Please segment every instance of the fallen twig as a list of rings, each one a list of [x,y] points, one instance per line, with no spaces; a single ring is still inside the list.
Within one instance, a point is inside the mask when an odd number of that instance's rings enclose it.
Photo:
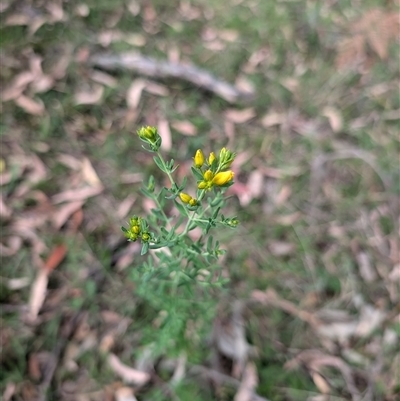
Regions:
[[[254,94],[250,92],[245,92],[230,84],[217,78],[208,72],[195,66],[178,63],[173,63],[165,61],[161,61],[132,52],[118,54],[106,53],[93,54],[89,59],[89,65],[111,71],[122,70],[127,70],[135,72],[142,75],[158,78],[174,78],[187,81],[199,87],[214,93],[231,103],[250,100]]]

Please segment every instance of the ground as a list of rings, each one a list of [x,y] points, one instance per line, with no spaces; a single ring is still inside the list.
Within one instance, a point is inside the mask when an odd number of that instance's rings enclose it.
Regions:
[[[0,390],[4,400],[264,400],[396,400],[400,393],[399,190],[399,4],[395,1],[264,1],[260,0],[136,1],[109,0],[67,1],[20,1],[0,2],[1,158],[1,323]],[[220,259],[225,287],[208,295],[207,304],[193,301],[193,314],[183,322],[186,332],[182,345],[174,336],[175,320],[161,338],[164,300],[158,300],[157,280],[144,288],[138,268],[144,261],[137,243],[127,243],[120,228],[132,214],[148,213],[149,205],[139,190],[149,174],[154,174],[159,185],[166,185],[148,153],[142,149],[135,131],[145,124],[157,126],[163,140],[162,152],[180,163],[179,177],[186,175],[198,147],[207,152],[225,146],[239,153],[234,163],[235,183],[230,189],[226,213],[237,215],[241,226],[216,234],[227,254]],[[131,51],[157,69],[139,69],[129,62],[107,67],[97,60],[114,58]],[[162,64],[182,70],[160,74]],[[199,78],[211,73],[207,86]],[[202,69],[191,76],[192,66]]]

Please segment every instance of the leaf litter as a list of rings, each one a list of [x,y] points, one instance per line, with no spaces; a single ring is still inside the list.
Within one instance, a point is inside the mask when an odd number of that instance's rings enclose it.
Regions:
[[[250,345],[246,336],[248,325],[247,308],[252,309],[255,301],[265,309],[282,310],[295,322],[299,320],[313,330],[312,346],[305,340],[298,349],[291,347],[286,350],[287,369],[304,368],[322,396],[333,396],[347,390],[349,398],[368,400],[377,375],[387,387],[388,399],[394,400],[396,382],[392,373],[398,370],[398,337],[394,329],[399,317],[398,303],[399,263],[397,237],[379,228],[381,219],[392,216],[392,206],[367,214],[351,228],[337,221],[319,220],[318,216],[330,195],[340,202],[340,195],[329,188],[335,161],[360,160],[380,177],[386,192],[392,187],[386,173],[370,153],[345,145],[329,153],[314,149],[311,159],[297,159],[296,150],[286,156],[288,163],[277,165],[274,144],[278,138],[296,143],[298,134],[309,140],[323,141],[327,132],[343,135],[354,135],[361,129],[382,124],[375,114],[362,115],[347,121],[347,111],[334,101],[322,104],[317,117],[312,117],[296,104],[300,96],[301,78],[291,73],[279,76],[279,84],[294,97],[290,107],[280,100],[267,106],[239,105],[222,107],[221,119],[212,128],[210,137],[239,148],[248,143],[241,138],[263,136],[261,150],[266,158],[260,161],[251,150],[241,153],[234,168],[239,180],[228,194],[237,196],[242,207],[248,208],[270,197],[274,207],[266,225],[291,227],[310,218],[319,223],[313,229],[326,228],[332,243],[325,250],[322,243],[323,262],[328,271],[337,273],[341,263],[337,259],[346,243],[357,277],[344,280],[343,293],[321,305],[324,294],[319,289],[308,295],[309,304],[299,302],[298,282],[287,299],[272,289],[253,291],[249,301],[238,288],[238,303],[233,303],[231,313],[219,315],[214,324],[212,353],[224,361],[226,357],[232,364],[228,370],[223,366],[192,366],[183,354],[173,365],[173,376],[183,380],[193,374],[234,388],[236,401],[265,399],[255,392],[262,386],[262,367],[257,358],[264,348]],[[31,288],[28,313],[38,329],[60,311],[67,324],[60,324],[60,337],[69,339],[51,351],[32,352],[28,360],[31,379],[44,383],[43,388],[49,388],[56,368],[76,374],[76,383],[54,380],[63,399],[95,399],[106,395],[111,399],[135,401],[135,389],[145,386],[158,386],[152,372],[158,368],[152,359],[144,368],[130,358],[131,364],[122,362],[130,323],[122,317],[107,318],[95,329],[86,312],[79,311],[81,323],[70,317],[71,311],[62,307],[66,296],[79,301],[83,290],[70,283],[51,288],[53,279],[61,280],[66,271],[57,269],[66,255],[66,245],[58,246],[48,240],[48,235],[70,240],[75,235],[82,244],[85,238],[76,231],[80,225],[87,231],[98,223],[91,220],[89,198],[95,204],[108,195],[109,184],[89,157],[67,147],[53,159],[70,170],[66,179],[52,177],[53,162],[50,157],[30,154],[23,145],[17,152],[3,152],[6,168],[2,175],[2,218],[9,229],[1,243],[2,256],[8,257],[20,254],[30,243],[32,254],[29,267],[38,271]],[[147,113],[162,110],[154,120],[160,126],[165,150],[172,149],[172,140],[176,133],[198,140],[199,126],[184,114],[168,116],[158,98],[176,94],[168,85],[170,77],[193,83],[232,103],[248,102],[249,94],[256,92],[252,74],[262,73],[277,61],[272,39],[250,53],[238,69],[234,86],[187,61],[186,47],[168,43],[165,61],[138,54],[94,53],[87,47],[76,49],[70,42],[63,45],[50,61],[46,52],[35,54],[29,45],[22,62],[9,60],[14,74],[2,94],[3,107],[16,105],[29,115],[38,135],[43,135],[46,118],[56,110],[68,110],[57,100],[50,104],[42,94],[64,93],[67,87],[75,94],[73,99],[82,111],[75,125],[64,123],[69,139],[80,140],[84,135],[89,147],[105,142],[85,128],[93,126],[92,105],[100,106],[106,121],[108,112],[102,103],[109,90],[117,94],[131,112],[131,122],[141,118],[141,108],[149,106],[142,91],[148,92],[153,104]],[[389,48],[396,38],[398,23],[393,12],[375,8],[362,12],[349,23],[337,48],[336,66],[344,70],[355,66],[362,72],[380,59],[389,61]],[[161,30],[157,7],[133,1],[125,6],[132,16],[143,15],[144,29],[139,33],[127,33],[116,28],[125,14],[122,8],[106,18],[105,31],[95,32],[94,41],[105,48],[122,43],[143,48]],[[5,21],[8,26],[28,26],[27,36],[37,39],[43,26],[70,23],[71,17],[58,0],[43,7],[29,4],[17,7],[3,6],[9,13]],[[117,381],[107,387],[94,383],[82,374],[81,355],[90,350],[103,352],[116,380],[125,380],[132,385],[128,387]],[[244,39],[241,30],[206,27],[201,32],[202,44],[215,55]],[[268,239],[253,256],[268,252],[269,259],[292,261],[298,251],[291,238]],[[385,109],[393,84],[383,83],[373,86],[361,81],[360,86],[366,97],[382,103],[384,120],[397,121],[398,110]],[[212,21],[214,13],[181,1],[178,14],[182,21]],[[294,182],[310,172],[311,210],[299,206]],[[37,389],[29,382],[18,386],[9,382],[3,392],[4,399],[32,397]],[[133,245],[113,254],[118,275],[129,266],[138,254],[137,246]],[[6,279],[6,286],[20,302],[18,292],[30,285],[33,274]],[[123,220],[137,201],[136,193],[124,196],[115,212]],[[127,169],[118,178],[122,184],[138,185],[142,180],[142,173]],[[138,75],[124,88],[120,88],[118,70],[129,70]],[[74,83],[69,68],[74,61],[88,74],[80,77],[80,84]],[[123,127],[121,116],[126,112],[115,107],[109,126]],[[73,10],[77,18],[86,18],[93,11],[83,3]],[[95,262],[82,262],[81,278],[99,274],[83,265]],[[40,137],[50,155],[56,146]],[[131,64],[131,60],[151,67],[149,72]],[[274,181],[276,191],[269,192],[268,180]],[[387,349],[391,349],[392,361],[385,361]],[[114,222],[108,231],[117,239]],[[43,118],[43,126],[35,126],[35,118]],[[199,111],[209,113],[209,108],[199,105]],[[264,268],[257,270],[261,281],[265,272]],[[65,351],[65,361],[60,362],[60,350]],[[165,70],[159,74],[153,69],[161,66]],[[375,197],[377,204],[390,203]],[[297,280],[292,277],[287,282],[288,287]],[[51,183],[50,189],[41,189],[45,183]],[[353,293],[346,286],[350,282],[354,286]],[[46,310],[52,301],[55,310]],[[277,96],[271,84],[271,97]],[[47,365],[49,374],[41,375]],[[43,263],[43,254],[51,255]],[[340,390],[337,385],[341,380],[344,384]],[[236,6],[241,6],[247,2],[235,2]],[[239,177],[241,169],[247,172]]]

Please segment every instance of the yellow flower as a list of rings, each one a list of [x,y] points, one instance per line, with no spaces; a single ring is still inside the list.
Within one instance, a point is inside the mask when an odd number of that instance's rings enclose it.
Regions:
[[[216,158],[215,153],[213,152],[211,152],[208,159],[208,163],[211,167],[211,165]]]
[[[191,196],[183,192],[179,194],[179,196],[183,203],[188,204],[191,206],[195,206],[197,205],[197,201],[196,199],[191,197]]]
[[[194,159],[194,164],[196,168],[201,168],[203,165],[205,160],[204,155],[201,149],[198,149],[196,152]]]
[[[185,193],[181,192],[179,195],[182,202],[187,204],[188,202],[189,204],[192,199],[193,198],[189,195]]]
[[[198,188],[201,189],[206,189],[210,190],[213,185],[213,182],[212,182],[214,175],[211,170],[208,170],[204,172],[203,177],[205,179],[198,184]]]
[[[211,181],[213,178],[213,174],[211,170],[206,170],[208,171],[205,171],[203,175],[204,179],[204,181]]]
[[[218,186],[222,186],[230,182],[234,177],[234,173],[231,171],[227,171],[223,172],[218,172],[212,180],[212,184]]]

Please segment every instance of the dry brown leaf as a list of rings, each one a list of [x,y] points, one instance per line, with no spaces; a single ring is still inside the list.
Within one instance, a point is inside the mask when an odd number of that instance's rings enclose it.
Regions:
[[[11,290],[19,290],[26,287],[30,284],[30,279],[27,277],[19,277],[21,278],[8,279],[5,284],[6,284],[7,288]]]
[[[3,401],[10,401],[15,393],[15,392],[17,388],[16,384],[10,381],[9,381],[6,386],[4,392],[2,396]]]
[[[169,91],[167,87],[165,86],[152,81],[146,81],[145,91],[154,95],[159,96],[167,96],[169,95]]]
[[[254,108],[247,108],[242,110],[234,109],[228,109],[224,114],[225,118],[237,124],[242,124],[250,120],[256,116],[256,112],[255,112]]]
[[[143,181],[143,173],[122,173],[120,177],[120,182],[125,184],[140,183]]]
[[[329,385],[329,384],[323,376],[317,372],[312,372],[311,374],[312,380],[313,378],[314,383],[321,393],[325,394],[329,394],[331,392],[331,388]]]
[[[243,304],[241,301],[234,301],[233,308],[230,318],[216,319],[214,323],[213,334],[213,340],[219,352],[223,355],[233,360],[233,375],[236,377],[240,377],[248,359],[251,348],[246,339],[245,331],[245,327],[242,314]]]
[[[365,282],[370,283],[376,280],[377,278],[377,274],[373,267],[372,266],[371,261],[369,255],[365,252],[361,251],[356,254],[357,264],[358,262],[358,264],[361,277],[363,278]]]
[[[244,93],[251,95],[254,95],[255,91],[255,87],[253,83],[249,78],[242,74],[235,79],[235,82],[236,88]]]
[[[7,88],[3,89],[1,95],[1,100],[4,101],[15,99],[21,95],[26,88],[35,78],[34,74],[30,71],[25,71],[15,76],[12,81]]]
[[[131,243],[125,247],[124,251],[119,255],[118,256],[116,263],[116,267],[117,271],[121,271],[128,267],[129,266],[131,266],[134,259],[139,253],[140,255],[140,246],[136,241],[135,243]]]
[[[187,358],[186,354],[181,354],[178,359],[174,371],[173,375],[170,381],[170,383],[175,385],[179,383],[184,379],[186,371],[187,366]]]
[[[276,125],[280,125],[284,122],[286,117],[285,114],[281,113],[274,112],[270,112],[264,116],[261,120],[261,124],[266,128]]]
[[[78,16],[83,17],[83,18],[88,16],[90,13],[90,9],[87,4],[81,3],[79,5],[78,3],[74,9],[75,14]]]
[[[132,33],[128,34],[125,34],[123,38],[124,41],[129,44],[133,46],[140,47],[145,46],[147,42],[147,40],[145,36],[139,33]]]
[[[4,195],[0,194],[0,215],[3,219],[7,219],[11,217],[12,213],[12,210],[4,203],[3,196]]]
[[[387,314],[381,310],[377,309],[370,305],[362,305],[360,316],[357,327],[354,334],[355,335],[361,338],[365,337],[369,335],[381,325],[385,320]]]
[[[59,229],[66,223],[70,216],[78,210],[81,209],[84,203],[83,201],[73,201],[71,202],[66,204],[57,209],[53,214],[53,223],[55,228]]]
[[[131,383],[138,386],[142,386],[146,384],[151,378],[150,374],[130,367],[122,363],[118,357],[114,354],[110,354],[108,357],[108,362],[111,369],[127,383]]]
[[[59,162],[65,166],[73,170],[80,170],[82,166],[82,162],[78,159],[70,155],[66,154],[61,154],[57,157],[57,161]]]
[[[279,192],[274,199],[274,203],[278,206],[282,206],[289,198],[292,193],[292,191],[291,186],[287,185],[283,185],[283,186]]]
[[[60,47],[61,55],[57,60],[53,66],[51,68],[49,73],[54,79],[59,80],[66,76],[67,69],[70,64],[73,53],[74,48],[71,44],[67,42],[67,43],[61,46]]]
[[[48,280],[48,271],[45,269],[40,269],[32,285],[31,290],[28,307],[29,313],[29,318],[33,321],[35,321],[37,317],[45,299],[46,295]]]
[[[288,242],[280,241],[269,241],[268,246],[269,249],[274,256],[285,256],[291,254],[295,251],[295,246],[292,244]]]
[[[103,96],[104,88],[102,85],[92,85],[94,86],[90,89],[85,90],[81,90],[75,93],[74,97],[74,101],[76,105],[88,105],[101,103],[100,102]]]
[[[334,133],[340,132],[343,126],[343,123],[341,114],[336,108],[327,106],[328,107],[323,108],[322,115],[328,118],[331,128]]]
[[[226,46],[226,44],[222,41],[218,39],[212,41],[206,42],[203,44],[204,48],[205,48],[214,52],[219,52],[224,50]]]
[[[115,88],[118,84],[118,83],[117,79],[110,75],[104,72],[97,70],[95,70],[91,72],[90,78],[94,81],[102,85],[103,85],[107,86],[111,88]]]
[[[283,215],[275,217],[274,220],[277,223],[284,226],[290,226],[292,225],[302,217],[302,215],[300,212],[296,212],[288,215]]]
[[[20,13],[15,13],[10,15],[9,15],[4,22],[5,24],[5,26],[13,26],[28,25],[31,20],[31,18],[27,15]]]
[[[140,3],[136,0],[130,0],[127,6],[127,7],[129,11],[133,16],[137,16],[140,13],[141,9]]]
[[[247,187],[250,194],[252,198],[258,198],[262,195],[263,191],[263,186],[264,178],[262,173],[258,170],[255,170],[250,173],[247,183]]]
[[[28,360],[28,371],[29,375],[33,380],[38,381],[42,378],[42,373],[40,367],[40,363],[39,358],[37,353],[31,353]]]
[[[269,305],[277,307],[299,318],[304,321],[308,322],[312,327],[316,328],[321,325],[321,321],[313,314],[307,311],[302,310],[295,305],[291,302],[280,298],[276,292],[276,291],[269,287],[265,292],[258,290],[254,290],[252,293],[252,298],[266,305]]]
[[[82,161],[81,168],[83,170],[81,170],[84,181],[93,187],[97,187],[102,186],[102,184],[99,178],[90,161],[86,156]]]
[[[116,213],[118,218],[121,219],[125,218],[129,213],[136,199],[136,196],[132,195],[128,195],[123,201],[121,201],[117,209],[117,213]]]
[[[115,30],[107,30],[100,32],[97,37],[97,39],[100,45],[104,47],[107,47],[113,42],[122,40],[123,36],[122,32]]]
[[[170,124],[175,130],[184,135],[189,136],[193,136],[197,134],[197,129],[191,122],[187,121],[174,121]]]
[[[397,12],[389,12],[379,8],[374,8],[367,11],[357,20],[350,23],[350,29],[351,37],[346,38],[341,41],[338,46],[338,53],[336,59],[336,67],[341,68],[350,67],[356,63],[364,62],[367,58],[367,45],[382,59],[387,59],[389,45],[392,40],[395,40],[398,35],[400,22]]]
[[[171,133],[168,121],[165,119],[160,119],[158,123],[158,131],[160,135],[162,140],[161,147],[163,150],[167,151],[171,150],[172,146],[172,140]]]
[[[241,383],[235,396],[233,401],[249,401],[253,400],[253,396],[255,392],[256,388],[258,384],[258,378],[256,366],[253,362],[247,363],[243,373]]]
[[[121,387],[116,390],[114,395],[115,399],[115,401],[137,401],[137,399],[134,394],[132,388],[128,387]]]
[[[362,397],[353,379],[352,369],[339,357],[326,354],[318,350],[309,349],[301,352],[293,359],[285,364],[286,368],[291,369],[303,366],[308,370],[313,378],[314,380],[314,374],[316,373],[321,377],[315,376],[315,383],[324,394],[326,389],[330,392],[329,383],[323,383],[324,379],[320,371],[325,367],[332,367],[340,371],[346,384],[347,389],[351,395],[351,399],[354,401],[361,401]]]
[[[15,104],[20,107],[26,112],[29,114],[41,116],[44,113],[45,109],[43,102],[38,100],[34,100],[24,95],[21,95],[15,99]]]
[[[30,86],[31,91],[34,93],[41,93],[46,92],[54,86],[54,80],[51,76],[45,75],[44,74],[42,75],[36,79],[34,81]]]
[[[55,247],[47,259],[44,265],[44,269],[49,273],[53,270],[62,262],[66,255],[67,251],[67,247],[63,244],[62,244]]]
[[[56,204],[64,202],[69,202],[81,200],[86,200],[87,198],[95,196],[101,193],[105,188],[101,186],[97,186],[95,187],[84,187],[84,188],[68,190],[60,193],[53,196],[52,199],[53,204]]]
[[[135,79],[137,80],[133,81],[128,90],[126,96],[126,100],[128,108],[133,109],[137,109],[140,102],[141,96],[143,90],[146,86],[146,81],[143,79]]]
[[[218,34],[219,38],[228,42],[234,42],[238,39],[239,35],[239,32],[236,30],[229,29],[226,29],[218,31]]]

